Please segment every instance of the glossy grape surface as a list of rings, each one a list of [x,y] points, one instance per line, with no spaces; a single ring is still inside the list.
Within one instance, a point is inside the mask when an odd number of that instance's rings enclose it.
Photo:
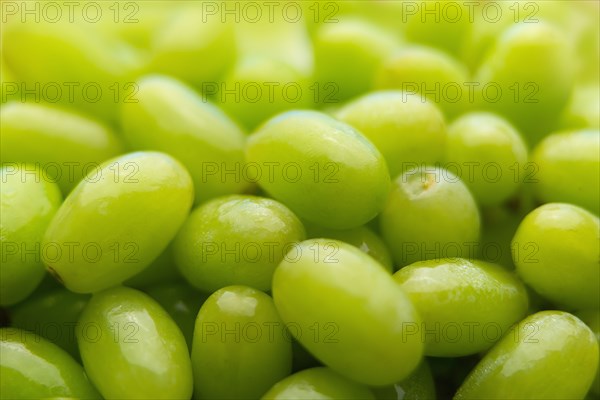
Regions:
[[[326,365],[343,375],[358,382],[373,385],[384,385],[397,382],[412,372],[421,360],[423,345],[419,337],[407,335],[406,326],[420,323],[420,318],[404,291],[380,265],[360,250],[343,242],[327,239],[311,239],[301,243],[287,254],[276,270],[273,280],[273,295],[276,307],[284,322],[295,325],[289,331],[313,354]]]
[[[292,358],[291,338],[279,316],[271,298],[258,290],[243,286],[228,286],[212,294],[203,305],[196,320],[192,356],[196,399],[257,399],[262,395],[274,384],[291,373]]]
[[[178,161],[162,153],[152,152],[135,152],[104,162],[97,174],[87,176],[72,192],[58,210],[46,232],[42,245],[47,250],[43,255],[43,260],[47,268],[72,291],[80,293],[91,293],[117,285],[147,267],[166,247],[184,221],[192,204],[193,188],[189,174]]]
[[[0,391],[2,398],[11,399],[72,398],[87,399],[100,399],[101,397],[88,379],[82,367],[66,352],[54,344],[30,332],[13,328],[0,328],[0,373],[2,377],[0,381]]]
[[[251,286],[260,290],[270,290],[274,269],[289,249],[305,238],[304,228],[296,216],[284,205],[274,200],[252,196],[233,195],[215,199],[198,207],[193,212],[178,234],[174,243],[174,252],[177,265],[183,276],[194,286],[207,292],[212,292],[223,287],[236,284]]]
[[[147,295],[134,289],[123,287],[117,287],[95,294],[88,303],[79,320],[76,333],[81,356],[85,370],[104,398],[109,399],[135,398],[140,399],[190,399],[192,392],[192,370],[187,346],[181,331],[164,309]]]
[[[254,164],[260,173],[258,183],[272,196],[283,203],[300,216],[316,224],[335,229],[347,229],[362,225],[374,217],[382,208],[389,189],[389,176],[385,162],[380,152],[361,134],[353,128],[326,115],[313,111],[293,111],[278,115],[267,122],[249,138],[246,151],[247,161]]]
[[[524,285],[511,273],[499,266],[481,261],[471,261],[457,258],[453,259],[430,260],[414,263],[399,270],[394,276],[409,297],[423,319],[423,325],[413,327],[413,333],[425,341],[425,354],[429,356],[444,357],[457,357],[481,352],[492,346],[512,325],[524,317],[528,309],[528,299]]]
[[[387,244],[397,265],[401,267],[420,260],[451,257],[474,258],[479,238],[480,224],[479,211],[471,193],[458,177],[451,172],[438,167],[424,167],[409,171],[396,178],[386,205],[379,218],[382,237]]]
[[[600,304],[600,225],[598,217],[577,206],[561,203],[549,203],[535,209],[523,219],[512,241],[513,259],[518,273],[524,282],[545,298],[556,304],[572,309],[598,308]]]
[[[598,344],[591,330],[576,317],[568,313],[557,311],[542,311],[526,318],[517,325],[484,357],[467,378],[456,394],[455,399],[521,399],[525,398],[552,399],[583,398],[591,384],[598,364]]]

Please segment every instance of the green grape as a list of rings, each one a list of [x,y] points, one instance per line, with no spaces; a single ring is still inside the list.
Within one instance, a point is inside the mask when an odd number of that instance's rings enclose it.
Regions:
[[[246,151],[247,162],[254,164],[258,170],[257,180],[261,187],[276,199],[283,202],[302,218],[325,227],[337,229],[348,229],[362,225],[373,218],[382,208],[389,190],[389,176],[385,162],[381,154],[370,141],[353,128],[326,115],[312,111],[294,111],[279,115],[270,120],[249,138]]]
[[[106,161],[95,174],[88,175],[70,194],[54,216],[45,234],[42,244],[42,258],[48,270],[70,290],[79,293],[89,293],[115,286],[141,271],[161,254],[186,218],[193,200],[193,189],[190,176],[180,163],[166,154],[155,152],[136,152]]]
[[[600,310],[584,310],[576,314],[593,332],[599,344],[600,344]],[[596,396],[600,396],[600,369],[596,371],[594,382],[591,387],[591,393],[595,394]]]
[[[532,185],[537,198],[544,202],[568,202],[585,208],[598,215],[600,211],[600,155],[598,151],[600,147],[600,130],[579,130],[578,131],[560,132],[549,135],[537,145],[533,152],[532,160],[537,168],[536,181]]]
[[[579,85],[574,88],[573,93],[569,102],[562,113],[560,126],[564,129],[600,129],[600,87],[597,82],[593,84]]]
[[[123,285],[139,289],[165,283],[172,283],[181,280],[181,276],[177,268],[176,269],[171,243],[165,250],[147,267],[139,273],[124,281]]]
[[[477,72],[476,81],[480,83],[477,90],[480,108],[488,109],[499,112],[509,118],[531,143],[535,143],[555,125],[562,109],[567,103],[573,86],[574,68],[571,49],[562,32],[554,26],[541,20],[537,23],[521,23],[511,26],[503,32]]]
[[[410,375],[402,381],[392,386],[380,387],[371,389],[377,400],[436,400],[436,395],[435,384],[427,361],[423,360],[417,369]]]
[[[525,316],[528,308],[528,300],[525,288],[516,276],[497,265],[480,261],[470,261],[458,258],[451,259],[429,260],[412,264],[399,270],[394,276],[409,297],[423,319],[423,326],[415,326],[414,333],[425,341],[425,354],[429,356],[444,357],[455,357],[473,354],[483,351],[490,347],[516,322]]]
[[[337,23],[321,25],[315,34],[314,43],[315,65],[315,79],[317,84],[324,88],[326,84],[333,83],[337,93],[335,100],[342,101],[366,92],[372,88],[375,73],[389,53],[394,52],[399,46],[398,41],[392,36],[376,25],[360,19],[346,18]],[[326,101],[333,99],[322,99]]]
[[[298,372],[285,378],[273,386],[260,400],[285,400],[300,399],[323,400],[375,400],[373,393],[365,386],[348,379],[325,367],[317,367]]]
[[[527,168],[527,147],[519,133],[504,119],[491,113],[472,112],[464,115],[453,122],[448,129],[448,137],[446,151],[446,168],[452,170],[452,166],[456,166],[463,180],[479,204],[486,206],[500,204],[515,193],[522,181]]]
[[[242,130],[220,110],[184,84],[171,78],[163,76],[147,76],[138,81],[138,102],[124,104],[122,108],[122,121],[124,136],[132,148],[140,150],[154,150],[163,151],[179,159],[189,171],[194,182],[196,196],[195,201],[199,203],[220,195],[242,192],[249,184],[242,174],[243,169],[245,136]]]
[[[161,73],[169,74],[201,87],[204,82],[210,82],[217,79],[233,65],[236,57],[234,27],[233,23],[225,23],[217,16],[206,16],[206,4],[200,3],[178,8],[176,13],[155,36],[153,42],[149,69]]]
[[[307,76],[283,61],[267,57],[258,57],[244,58],[224,77],[222,81],[205,83],[203,89],[204,93],[212,96],[213,100],[227,112],[238,120],[247,129],[252,130],[256,128],[271,116],[287,110],[309,108],[318,92],[309,88]]]
[[[135,86],[132,81],[141,64],[140,56],[134,49],[125,44],[87,28],[92,24],[80,24],[69,22],[67,17],[58,22],[30,18],[24,23],[18,20],[11,21],[3,31],[3,54],[5,61],[18,78],[21,86],[21,101],[30,100],[55,103],[76,108],[111,122],[116,121],[118,104],[122,102],[135,101]],[[23,95],[28,91],[32,93],[28,96]]]
[[[192,350],[192,343],[195,321],[196,317],[201,306],[208,296],[192,288],[188,285],[184,283],[167,283],[150,287],[146,289],[147,294],[150,296],[165,309],[181,330],[187,343],[188,349]]]
[[[3,166],[0,170],[0,178],[2,189],[0,193],[0,233],[1,257],[0,270],[2,278],[0,282],[0,306],[15,304],[29,296],[41,282],[44,276],[44,269],[40,255],[40,243],[46,229],[60,205],[62,199],[58,186],[51,182],[42,179],[41,172],[34,166],[24,164],[18,165]]]
[[[89,399],[101,399],[100,395],[89,381],[82,367],[66,352],[54,344],[33,333],[13,328],[0,328],[0,374],[2,378],[0,382],[0,396],[4,399],[35,399],[64,397],[68,398]]]
[[[571,314],[558,311],[543,311],[526,318],[517,325],[487,353],[463,383],[456,394],[454,399],[525,399],[529,398],[542,399],[582,399],[591,385],[598,363],[598,344],[591,330],[582,322]]]
[[[192,353],[192,362],[194,373],[195,397],[199,399],[257,399],[274,384],[288,375],[291,371],[292,359],[291,341],[270,297],[260,291],[244,286],[228,286],[212,294],[202,306],[196,320]]]
[[[422,359],[423,343],[417,335],[407,335],[407,329],[420,322],[418,315],[406,294],[384,269],[370,257],[355,247],[345,243],[329,239],[311,239],[301,243],[289,252],[277,268],[273,280],[273,296],[278,312],[292,334],[307,350],[325,364],[344,376],[361,383],[377,386],[392,384],[408,376],[417,366]]]
[[[226,286],[239,284],[253,287],[260,290],[270,290],[273,272],[288,250],[305,238],[304,228],[296,216],[284,205],[274,200],[244,195],[233,195],[215,199],[200,206],[194,210],[176,237],[174,244],[175,261],[182,275],[194,286],[204,291],[211,292]]]
[[[463,112],[466,106],[470,101],[470,88],[465,85],[469,80],[466,68],[450,56],[436,49],[417,46],[412,46],[405,48],[389,57],[383,64],[378,73],[375,82],[375,89],[398,89],[411,94],[419,94],[420,100],[427,99],[434,103],[442,109],[447,117],[451,118]]]
[[[75,336],[75,326],[81,313],[89,299],[88,295],[77,294],[61,288],[35,297],[19,304],[10,310],[11,326],[21,329],[30,331],[52,342],[68,352],[74,359],[79,359],[79,352]]]
[[[192,368],[185,339],[174,321],[157,303],[144,293],[125,287],[117,287],[94,294],[81,315],[76,330],[78,345],[85,370],[104,398],[109,399],[135,398],[140,399],[189,399],[192,394]]]
[[[352,245],[364,252],[380,263],[388,271],[392,273],[394,269],[390,253],[382,239],[370,229],[366,226],[362,226],[347,230],[337,230],[319,227],[315,225],[311,226],[307,226],[308,238],[325,238],[338,240]]]
[[[472,28],[472,15],[476,15],[472,9],[476,2],[458,2],[446,0],[431,2],[405,2],[403,20],[404,31],[407,39],[413,42],[434,46],[455,54],[460,52]]]
[[[512,242],[513,258],[518,273],[524,282],[545,298],[561,306],[580,309],[600,307],[600,266],[598,262],[600,258],[600,222],[598,217],[579,207],[573,205],[560,203],[549,203],[539,207],[527,215],[520,224]]]
[[[58,183],[63,193],[66,194],[88,173],[96,171],[100,163],[121,153],[123,149],[120,142],[109,128],[96,121],[53,106],[37,104],[13,102],[4,106],[0,112],[2,133],[0,156],[2,163],[28,162],[36,165],[41,171],[45,180],[50,180]]]
[[[446,138],[446,126],[443,115],[431,101],[423,100],[420,96],[399,91],[382,91],[369,94],[351,102],[340,109],[335,114],[338,119],[353,126],[366,136],[381,152],[386,160],[391,176],[394,177],[421,163],[432,164],[443,161]]]
[[[476,246],[479,242],[480,222],[479,212],[475,201],[467,188],[458,177],[449,171],[438,167],[422,167],[407,172],[396,179],[386,205],[380,216],[380,226],[383,239],[387,244],[397,265],[404,266],[420,260],[454,257],[473,258],[476,254]]]

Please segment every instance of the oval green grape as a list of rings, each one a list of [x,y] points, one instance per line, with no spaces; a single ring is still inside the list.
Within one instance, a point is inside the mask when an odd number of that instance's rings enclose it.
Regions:
[[[193,200],[193,186],[189,174],[179,162],[166,154],[155,152],[136,152],[106,161],[95,174],[88,175],[70,194],[55,215],[44,236],[42,258],[47,268],[70,290],[80,293],[91,293],[117,285],[144,269],[164,250],[186,218]]]
[[[419,261],[428,259],[457,257],[474,258],[480,235],[480,217],[476,202],[464,183],[454,173],[439,167],[429,167],[425,166],[408,171],[396,179],[386,205],[379,218],[382,236],[391,252],[395,262],[400,267]]]
[[[291,111],[272,118],[249,138],[246,151],[246,159],[258,169],[258,183],[272,196],[285,204],[302,218],[325,227],[337,229],[348,229],[362,225],[374,217],[383,206],[389,189],[390,180],[385,161],[373,144],[353,128],[326,115],[313,111]]]
[[[192,353],[192,362],[194,373],[195,395],[197,399],[257,399],[267,391],[270,387],[290,373],[292,364],[292,354],[291,341],[270,297],[255,289],[243,286],[228,286],[213,293],[202,306],[196,320]]]
[[[524,285],[511,273],[499,266],[481,261],[455,258],[451,259],[430,260],[414,263],[399,270],[394,276],[410,299],[421,316],[423,321],[422,326],[416,326],[416,332],[425,342],[425,354],[429,356],[444,357],[458,357],[478,353],[490,347],[516,322],[524,317],[528,309],[528,298]]]
[[[180,271],[190,284],[209,293],[229,285],[246,285],[261,290],[270,290],[273,272],[289,248],[305,238],[304,228],[296,216],[284,205],[274,200],[246,195],[232,195],[218,198],[204,204],[194,210],[176,237],[174,244],[175,260]]]
[[[520,224],[512,241],[513,259],[518,273],[524,282],[545,298],[559,305],[573,309],[599,308],[600,302],[600,221],[597,216],[577,206],[561,203],[548,203],[537,208],[527,215]]]
[[[137,290],[124,287],[117,287],[94,294],[81,315],[76,330],[77,339],[85,370],[104,398],[109,399],[135,398],[140,399],[191,399],[193,382],[191,364],[185,340],[180,330],[165,310],[147,295]]]
[[[543,399],[567,399],[584,398],[594,378],[594,373],[598,365],[598,344],[591,330],[576,317],[568,313],[557,311],[542,311],[528,317],[521,322],[488,352],[466,379],[456,393],[454,399],[501,399],[505,400],[530,398]]]
[[[31,294],[44,278],[44,269],[41,257],[41,242],[44,234],[54,215],[59,208],[62,198],[58,186],[54,183],[44,179],[42,172],[34,165],[20,164],[18,165],[4,165],[0,170],[0,179],[2,183],[2,189],[0,193],[0,213],[2,217],[0,223],[0,243],[2,250],[2,261],[0,268],[2,278],[0,282],[0,306],[9,305],[17,303]]]
[[[344,376],[361,383],[372,385],[386,385],[394,383],[409,375],[421,361],[423,344],[419,337],[407,334],[407,326],[420,323],[420,318],[404,291],[380,265],[362,251],[346,243],[328,239],[312,239],[303,242],[290,251],[276,269],[273,280],[273,295],[276,306],[284,322],[295,325],[290,331],[300,343],[325,364]]]
[[[85,399],[101,399],[100,395],[88,379],[82,367],[67,353],[62,349],[48,341],[30,332],[14,328],[0,328],[0,373],[2,377],[0,381],[1,398],[12,399],[72,398]]]

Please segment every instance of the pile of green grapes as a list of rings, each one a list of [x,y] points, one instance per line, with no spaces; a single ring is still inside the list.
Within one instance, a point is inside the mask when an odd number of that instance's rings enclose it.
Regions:
[[[600,7],[598,1],[165,1],[1,1],[1,50],[0,399],[396,399],[599,399],[600,318]]]

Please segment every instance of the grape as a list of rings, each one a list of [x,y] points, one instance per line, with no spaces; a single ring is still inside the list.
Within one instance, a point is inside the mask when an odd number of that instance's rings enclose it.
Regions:
[[[452,123],[449,128],[446,155],[447,168],[457,163],[461,172],[473,166],[475,173],[463,180],[479,204],[486,206],[500,204],[514,194],[522,180],[527,167],[527,147],[520,135],[507,121],[493,114],[474,112],[463,115]],[[466,170],[461,176],[468,175]]]
[[[393,272],[393,265],[390,253],[382,239],[370,229],[366,226],[363,226],[347,230],[337,230],[324,228],[316,226],[307,226],[308,238],[326,238],[338,240],[352,245],[364,252],[380,263],[388,272]]]
[[[33,332],[52,342],[68,352],[74,359],[79,359],[79,352],[75,336],[75,326],[82,311],[89,300],[89,296],[70,292],[64,288],[60,288],[27,300],[19,304],[10,310],[11,326]]]
[[[165,154],[154,152],[135,152],[109,160],[102,164],[97,174],[90,174],[72,191],[53,218],[45,234],[42,244],[42,258],[48,270],[70,290],[79,293],[91,293],[117,285],[144,269],[163,251],[184,221],[192,204],[193,190],[191,179],[188,173],[179,162]]]
[[[159,305],[148,296],[134,289],[123,287],[117,287],[94,294],[81,315],[76,330],[78,345],[85,370],[104,398],[109,399],[135,398],[140,399],[189,399],[192,394],[192,369],[184,337],[175,323]]]
[[[274,384],[288,375],[291,371],[292,353],[289,336],[269,296],[252,288],[241,286],[228,286],[212,294],[202,306],[196,320],[192,353],[192,360],[194,372],[195,394],[197,399],[257,399]]]
[[[528,299],[524,286],[516,277],[499,266],[481,261],[472,261],[457,258],[417,262],[399,270],[394,276],[409,297],[423,319],[423,325],[415,327],[413,334],[425,339],[425,354],[429,356],[444,357],[455,357],[478,353],[487,349],[514,323],[524,317],[528,307]]]
[[[420,260],[451,257],[473,258],[475,254],[475,245],[479,242],[480,218],[476,203],[466,186],[453,173],[438,167],[422,167],[407,172],[396,179],[386,205],[380,216],[380,224],[382,236],[392,253],[394,260],[398,266],[404,266]]]
[[[576,309],[595,308],[600,307],[600,266],[598,262],[600,258],[600,222],[598,217],[577,206],[561,203],[548,203],[537,208],[526,216],[520,224],[512,242],[513,258],[518,273],[525,282],[546,299],[563,306]]]
[[[315,64],[315,81],[325,88],[325,83],[334,83],[336,90],[336,100],[342,101],[366,92],[372,87],[375,73],[387,55],[400,46],[396,39],[391,35],[381,29],[376,25],[357,19],[346,18],[335,24],[322,24],[315,34],[314,42]]]
[[[434,164],[443,160],[446,140],[446,127],[443,115],[433,103],[422,99],[419,95],[410,94],[400,91],[394,91],[390,90],[371,93],[353,101],[343,107],[335,113],[336,117],[356,128],[368,138],[382,153],[389,168],[390,175],[394,177],[417,165],[426,164]]]
[[[392,386],[380,387],[371,389],[377,400],[397,400],[401,398],[404,400],[436,400],[436,391],[432,375],[427,361],[423,360],[417,369],[410,375],[402,381]]]
[[[598,151],[600,147],[600,130],[579,130],[568,132],[559,132],[548,135],[533,151],[533,161],[537,168],[537,173],[534,178],[536,182],[532,184],[536,197],[545,202],[566,202],[583,207],[598,215],[600,211],[600,155]]]
[[[231,285],[246,285],[261,290],[270,290],[274,268],[283,258],[287,250],[305,238],[304,228],[296,216],[284,205],[274,200],[252,196],[233,195],[215,199],[195,209],[176,237],[174,244],[175,260],[179,269],[188,282],[199,289],[209,292]]]
[[[201,4],[194,4],[190,6],[179,7],[175,14],[155,36],[152,44],[151,59],[149,69],[161,73],[168,74],[187,81],[198,87],[202,87],[203,82],[212,82],[219,78],[223,73],[233,65],[236,57],[234,27],[232,23],[223,23],[219,17],[205,15],[204,8]]]
[[[101,399],[100,395],[88,380],[82,367],[67,353],[57,346],[33,333],[13,328],[0,328],[0,374],[2,378],[0,382],[0,391],[2,398],[11,399],[29,399],[58,398]]]
[[[419,317],[405,293],[379,264],[360,250],[346,243],[328,239],[311,239],[301,243],[288,253],[275,272],[273,280],[273,295],[275,304],[283,322],[295,325],[290,331],[302,345],[326,365],[344,376],[361,383],[372,385],[389,385],[406,377],[416,368],[421,359],[423,347],[420,338],[414,335],[407,335],[405,330],[408,325],[419,324]]]
[[[8,67],[5,61],[3,56],[0,56],[0,69],[2,73],[0,77],[0,103],[2,104],[6,103],[10,99],[16,99],[20,98],[19,92],[19,88],[16,82],[14,74]],[[4,122],[4,118],[2,118],[2,122]]]
[[[201,306],[208,297],[208,295],[198,291],[186,284],[187,283],[169,283],[156,285],[146,289],[147,294],[153,298],[168,313],[181,330],[187,343],[188,349],[192,350],[192,343],[195,321],[196,317]]]
[[[389,176],[385,162],[379,151],[361,134],[349,126],[323,114],[312,111],[294,111],[279,115],[271,119],[249,138],[246,151],[247,161],[255,164],[260,174],[257,178],[260,185],[276,199],[284,203],[301,218],[328,228],[347,229],[362,225],[374,217],[382,208],[389,189]]]
[[[194,181],[196,204],[221,195],[242,192],[249,184],[248,180],[240,179],[241,172],[233,173],[229,172],[243,170],[245,134],[227,115],[184,84],[169,77],[152,75],[138,80],[138,102],[124,104],[122,109],[123,129],[125,138],[132,148],[139,150],[154,150],[163,151],[177,158],[189,171]]]
[[[34,164],[41,170],[43,179],[58,183],[65,196],[88,173],[96,172],[100,163],[121,153],[122,145],[110,128],[96,121],[53,106],[38,104],[12,102],[5,105],[0,112],[2,131],[0,157],[3,163],[25,162]]]
[[[501,113],[510,119],[525,136],[529,143],[534,144],[556,124],[561,109],[566,105],[573,87],[574,71],[572,50],[561,31],[551,24],[540,20],[536,23],[521,23],[511,26],[502,33],[495,46],[491,49],[476,75],[480,97],[480,107]]]
[[[466,68],[450,56],[438,50],[432,48],[416,46],[409,46],[389,57],[384,63],[377,75],[375,82],[375,89],[399,89],[406,92],[419,95],[422,100],[426,98],[441,108],[448,118],[452,118],[463,112],[469,98],[469,90],[464,84],[469,81]]]
[[[42,237],[53,216],[59,208],[62,199],[58,186],[41,178],[41,172],[34,166],[25,164],[16,166],[5,166],[0,169],[0,179],[2,186],[0,193],[0,231],[2,254],[0,289],[0,306],[15,304],[29,296],[41,282],[44,276],[44,269],[39,254]]]
[[[522,399],[526,398],[547,399],[568,399],[583,398],[591,384],[598,364],[598,344],[592,332],[579,319],[568,313],[557,311],[542,311],[526,318],[517,325],[499,342],[492,348],[469,375],[456,394],[455,399]]]
[[[18,83],[32,91],[37,103],[41,99],[75,108],[108,121],[115,122],[117,115],[117,106],[120,102],[135,99],[135,87],[131,85],[132,79],[141,68],[141,57],[134,49],[125,44],[87,28],[92,24],[83,24],[70,23],[68,18],[63,18],[57,22],[52,22],[47,19],[25,18],[26,23],[14,18],[3,29],[3,55],[7,64],[18,78]]]
[[[318,367],[301,371],[287,377],[279,382],[270,389],[261,399],[266,400],[302,399],[321,400],[332,400],[337,399],[342,400],[374,400],[375,398],[372,392],[367,387],[347,379],[328,368],[322,367]]]

